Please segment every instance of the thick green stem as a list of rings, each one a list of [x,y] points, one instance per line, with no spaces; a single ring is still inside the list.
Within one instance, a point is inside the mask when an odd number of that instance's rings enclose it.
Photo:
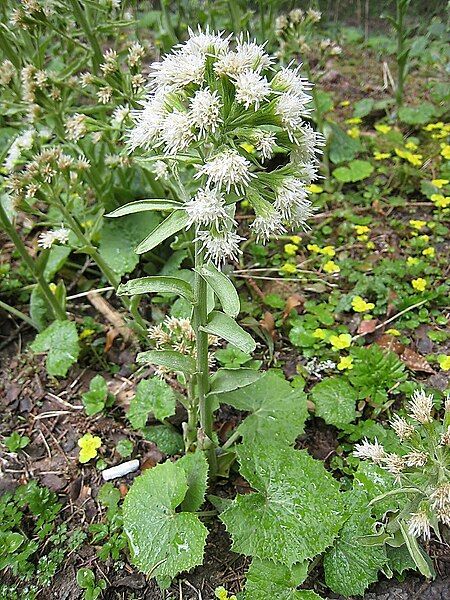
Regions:
[[[193,325],[196,337],[196,392],[200,426],[198,433],[198,446],[206,451],[210,467],[210,477],[214,477],[217,469],[217,462],[213,437],[213,416],[210,404],[207,397],[209,386],[208,343],[208,334],[201,329],[207,322],[207,284],[199,273],[204,263],[204,252],[199,241],[195,241],[195,270],[194,293]]]
[[[34,323],[32,319],[22,312],[15,308],[5,303],[0,300],[0,309],[2,309],[7,312],[19,318],[33,327],[33,328],[38,329],[37,325]]]
[[[34,260],[30,255],[12,223],[11,223],[1,202],[0,203],[0,221],[5,231],[11,239],[20,255],[32,274],[34,278],[39,286],[48,307],[56,319],[64,321],[67,317],[64,308],[60,305],[57,299],[51,290],[48,283],[45,279],[42,272],[39,271]]]

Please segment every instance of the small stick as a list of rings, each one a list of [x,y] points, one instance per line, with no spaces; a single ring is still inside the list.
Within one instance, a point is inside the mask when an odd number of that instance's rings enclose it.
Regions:
[[[404,314],[428,302],[428,299],[419,302],[401,311],[392,317],[376,326],[372,332],[380,329]],[[368,334],[362,333],[353,337],[352,340],[358,339]]]

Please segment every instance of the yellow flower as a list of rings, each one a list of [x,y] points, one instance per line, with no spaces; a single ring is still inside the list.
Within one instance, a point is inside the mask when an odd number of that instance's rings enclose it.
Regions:
[[[368,240],[368,236],[366,235],[359,235],[361,236],[357,236],[357,239],[362,242],[366,242]]]
[[[370,228],[368,226],[364,225],[354,225],[354,228],[357,234],[358,235],[362,235],[370,232]]]
[[[383,160],[388,158],[392,155],[389,153],[383,153],[378,151],[374,151],[373,155],[375,160],[380,161],[378,160]]]
[[[345,121],[347,124],[356,125],[361,123],[362,121],[363,120],[359,117],[353,117],[345,120]]]
[[[400,331],[394,328],[391,328],[387,330],[386,333],[397,337],[401,335]]]
[[[79,339],[85,339],[95,333],[96,332],[92,329],[86,328],[79,334]]]
[[[286,274],[295,274],[297,271],[297,266],[291,263],[286,263],[281,267],[280,271]]]
[[[323,340],[326,336],[326,332],[321,328],[316,328],[312,334],[315,338]]]
[[[407,150],[404,150],[399,148],[395,148],[395,153],[401,158],[402,158],[406,160],[414,166],[421,166],[422,164],[422,160],[423,156],[420,154],[414,154]]]
[[[317,244],[308,244],[306,248],[312,252],[319,253],[321,249],[320,248]]]
[[[299,245],[301,243],[302,239],[300,236],[296,235],[292,236],[291,235],[290,239],[293,244]]]
[[[442,148],[440,153],[446,160],[450,160],[450,145],[448,144],[442,144],[441,147]]]
[[[376,131],[377,131],[383,134],[386,134],[392,129],[391,126],[384,124],[376,124],[375,127]]]
[[[355,312],[365,312],[370,310],[374,308],[374,303],[368,302],[367,302],[360,296],[354,296],[351,303],[352,307]]]
[[[442,354],[438,356],[438,362],[441,369],[445,371],[449,371],[450,369],[450,355],[444,355]]]
[[[427,224],[427,222],[422,220],[410,220],[409,222],[410,226],[418,230],[419,230],[426,226]]]
[[[418,277],[420,278],[414,279],[413,279],[411,283],[413,288],[419,292],[423,292],[425,289],[427,285],[427,281],[425,279]]]
[[[353,367],[353,358],[349,356],[345,356],[347,357],[342,357],[341,356],[340,361],[337,365],[337,369],[341,371],[346,369],[351,370]]]
[[[294,244],[286,244],[284,247],[284,251],[287,255],[294,256],[296,253],[298,249],[298,246]]]
[[[334,261],[330,260],[323,265],[323,270],[327,273],[331,274],[334,273],[338,273],[340,272],[340,268]]]
[[[445,197],[444,195],[440,194],[432,194],[431,197],[432,202],[439,208],[447,208],[450,204],[450,196]]]
[[[424,242],[428,243],[430,239],[430,236],[426,234],[422,235],[417,238],[421,240]]]
[[[422,251],[422,254],[425,256],[434,257],[435,255],[435,248],[433,247],[428,247]]]
[[[437,129],[441,129],[444,127],[444,123],[442,122],[438,122],[436,123],[431,123],[427,125],[423,128],[426,131],[432,131]]]
[[[330,257],[334,257],[336,253],[334,247],[329,245],[319,249],[319,251],[320,253],[326,256]]]
[[[360,135],[360,130],[359,128],[355,126],[347,130],[346,132],[348,136],[354,139],[358,138]]]
[[[376,247],[375,246],[374,242],[370,241],[366,244],[367,249],[372,250]]]
[[[255,148],[252,144],[245,142],[244,142],[240,144],[241,147],[250,154],[254,153],[255,149]]]
[[[78,446],[80,447],[79,458],[79,462],[85,463],[97,456],[97,450],[101,445],[101,438],[97,436],[93,436],[90,432],[81,437],[78,441]]]
[[[350,105],[350,101],[348,100],[343,100],[345,101],[341,101],[340,104],[341,107],[345,107]]]
[[[445,179],[433,179],[431,182],[433,185],[439,189],[441,189],[441,188],[449,183],[449,180]]]
[[[228,595],[228,591],[222,586],[219,587],[214,590],[215,596],[218,600],[237,600],[236,596],[234,594],[230,596]]]
[[[407,148],[409,150],[416,150],[418,147],[418,145],[411,141],[410,141],[405,144],[405,148]]]
[[[342,334],[338,335],[334,335],[330,336],[329,340],[331,344],[335,349],[340,349],[338,350],[344,349],[350,347],[352,338],[349,334]]]
[[[418,258],[414,257],[408,257],[406,262],[408,266],[413,266],[417,265],[420,261]]]
[[[320,186],[315,184],[311,184],[305,188],[312,193],[319,194],[323,192],[323,188]]]

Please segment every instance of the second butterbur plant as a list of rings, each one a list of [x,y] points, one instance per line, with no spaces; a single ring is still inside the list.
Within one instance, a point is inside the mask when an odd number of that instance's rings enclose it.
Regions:
[[[153,198],[130,203],[109,214],[111,218],[144,211],[164,211],[169,214],[136,249],[137,254],[148,252],[176,233],[184,239],[194,261],[192,281],[170,276],[145,277],[122,284],[117,291],[122,295],[165,293],[177,294],[192,305],[191,320],[170,319],[149,332],[155,349],[140,353],[137,361],[156,365],[159,373],[174,371],[186,388],[188,397],[182,399],[189,417],[184,425],[185,456],[176,463],[167,462],[137,478],[124,503],[124,521],[135,564],[155,576],[163,587],[178,573],[201,563],[207,531],[196,513],[204,502],[207,478],[212,479],[229,463],[234,441],[251,438],[252,424],[237,430],[221,449],[213,425],[213,414],[221,401],[252,412],[259,423],[257,402],[267,402],[266,387],[270,385],[278,398],[288,397],[292,423],[274,436],[293,453],[291,459],[299,469],[297,453],[289,447],[302,428],[306,415],[306,399],[278,377],[260,374],[251,369],[219,369],[211,376],[209,344],[221,338],[249,355],[257,346],[251,336],[235,321],[240,311],[239,296],[222,267],[227,260],[237,260],[242,239],[235,216],[238,204],[245,200],[253,213],[249,226],[250,234],[262,242],[285,233],[288,228],[304,228],[312,210],[306,187],[317,178],[317,156],[324,139],[308,124],[311,85],[295,68],[277,68],[273,57],[244,33],[234,38],[199,29],[160,61],[151,66],[148,97],[132,115],[136,126],[129,133],[129,148],[137,162],[152,170],[168,192],[166,198]],[[250,394],[247,408],[232,393],[241,389]],[[330,483],[322,466],[318,464],[325,488]],[[267,404],[267,417],[276,419],[270,416],[274,410]],[[240,463],[246,463],[244,444]],[[330,500],[336,490],[331,484]]]
[[[450,526],[450,398],[446,401],[443,421],[433,418],[434,396],[421,390],[414,393],[408,407],[407,419],[396,415],[390,424],[399,439],[401,451],[394,453],[386,452],[382,445],[376,441],[372,444],[366,440],[356,447],[355,455],[363,459],[370,460],[393,476],[396,486],[393,490],[374,499],[375,503],[390,498],[401,497],[406,499],[398,510],[394,509],[383,528],[383,541],[397,548],[405,543],[419,571],[427,577],[431,577],[433,573],[432,563],[418,546],[418,538],[429,542],[432,529],[436,536],[441,540],[441,529]]]

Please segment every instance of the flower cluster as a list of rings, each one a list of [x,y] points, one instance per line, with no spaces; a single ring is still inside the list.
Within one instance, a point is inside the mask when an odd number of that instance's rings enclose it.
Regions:
[[[450,398],[445,402],[445,414],[443,423],[433,418],[434,397],[421,390],[414,393],[408,405],[408,414],[407,418],[396,415],[392,421],[391,426],[399,439],[403,452],[398,454],[386,452],[383,446],[376,440],[373,444],[365,440],[355,447],[354,455],[362,459],[370,460],[393,475],[396,482],[403,488],[417,489],[417,493],[410,497],[410,510],[407,525],[410,534],[416,537],[430,538],[432,527],[437,531],[438,523],[450,527],[450,479],[449,475],[450,455]]]
[[[149,336],[154,342],[156,349],[161,350],[174,350],[184,355],[196,358],[195,332],[189,319],[185,318],[170,317],[166,317],[162,323],[149,327]],[[158,367],[156,374],[162,376],[170,372],[170,370],[163,367]],[[217,344],[217,338],[209,335],[208,344],[213,345]],[[213,358],[210,354],[209,361],[212,367]]]
[[[160,61],[152,64],[150,72],[149,93],[140,110],[131,111],[135,125],[128,135],[130,152],[142,147],[148,157],[154,152],[158,178],[166,178],[175,164],[181,160],[195,170],[189,180],[196,182],[198,187],[184,199],[183,209],[188,213],[188,227],[195,227],[197,239],[203,243],[207,256],[217,263],[237,256],[239,240],[234,215],[237,201],[246,200],[255,212],[251,227],[256,239],[263,241],[286,232],[286,226],[304,227],[312,211],[306,187],[317,178],[317,154],[324,142],[323,137],[312,129],[308,122],[311,84],[299,74],[299,67],[274,69],[274,58],[267,54],[264,47],[242,34],[235,39],[199,29]],[[276,155],[279,167],[268,169],[266,163]]]

